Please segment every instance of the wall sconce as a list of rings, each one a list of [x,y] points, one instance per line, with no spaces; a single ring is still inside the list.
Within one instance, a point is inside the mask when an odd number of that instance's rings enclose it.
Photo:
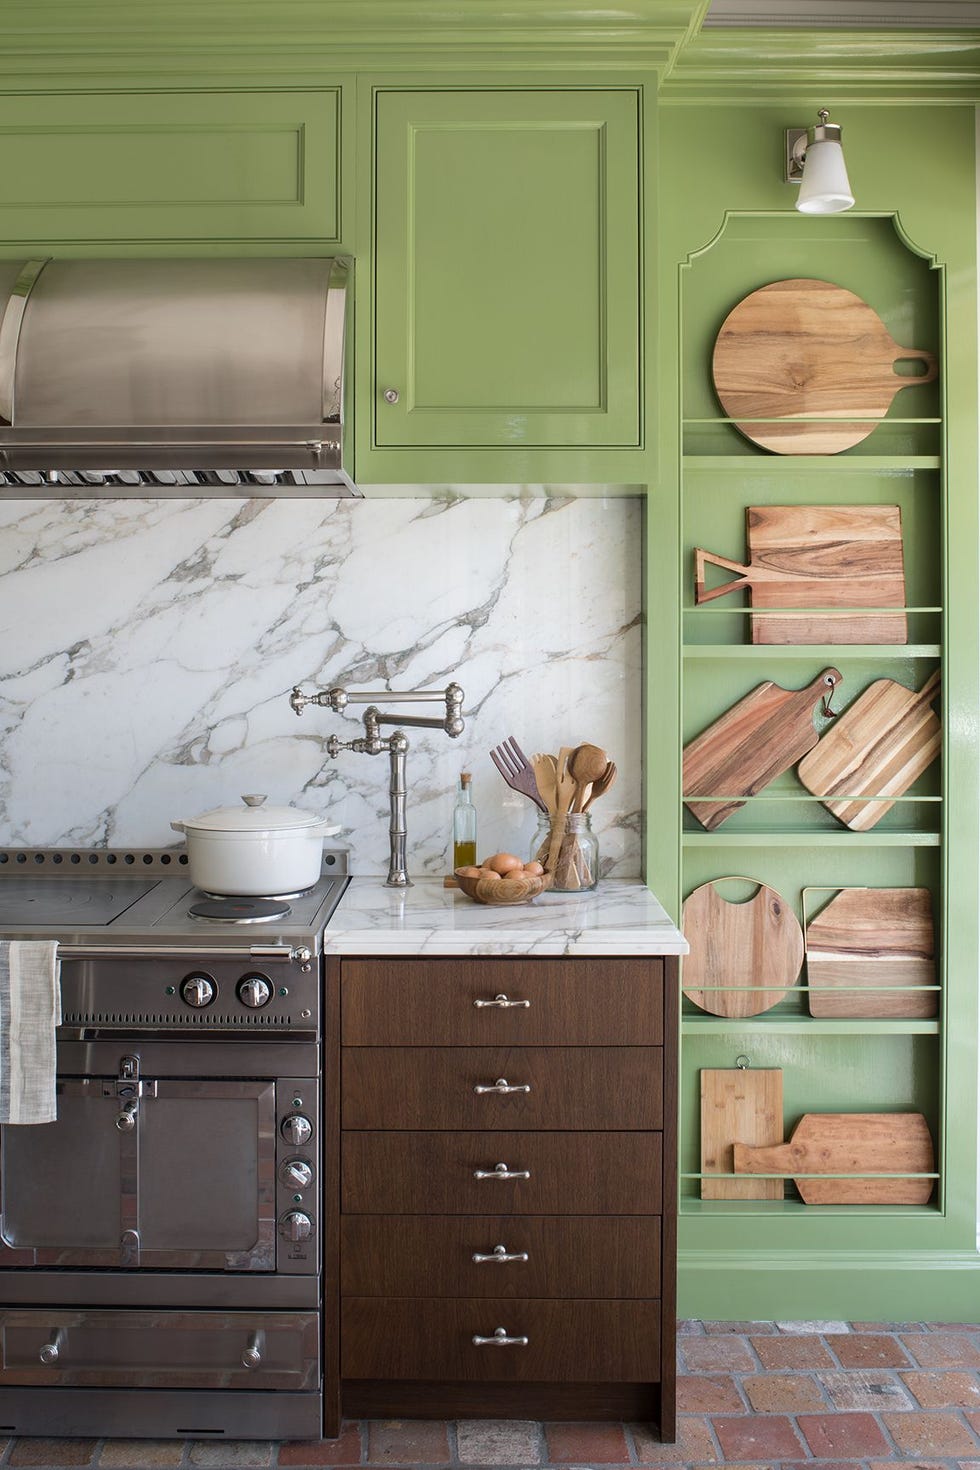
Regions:
[[[812,214],[830,214],[844,211],[854,206],[855,200],[850,188],[841,143],[841,126],[828,122],[829,112],[822,108],[818,114],[821,123],[808,129],[794,128],[786,129],[786,182],[801,184],[796,206],[797,211]]]

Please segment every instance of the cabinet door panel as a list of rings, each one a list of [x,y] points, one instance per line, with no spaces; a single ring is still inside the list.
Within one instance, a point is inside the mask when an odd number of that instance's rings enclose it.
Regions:
[[[639,441],[639,345],[638,97],[634,90],[382,92],[378,97],[377,144],[375,443],[379,446],[636,446]]]
[[[482,1048],[420,1047],[407,1048],[345,1047],[342,1074],[344,1128],[389,1129],[497,1128],[502,1129],[659,1129],[662,1122],[662,1050],[642,1047]],[[488,1090],[502,1083],[529,1091],[499,1092]]]

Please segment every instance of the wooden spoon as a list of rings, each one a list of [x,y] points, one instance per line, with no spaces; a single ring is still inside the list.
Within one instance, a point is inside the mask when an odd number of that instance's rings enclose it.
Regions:
[[[557,800],[557,762],[555,756],[550,754],[534,754],[531,762],[540,795],[547,808],[549,815],[553,818],[556,810]]]
[[[592,790],[582,809],[583,812],[587,811],[596,798],[609,790],[616,778],[617,768],[614,762],[609,762],[603,774],[593,783]]]
[[[568,761],[568,769],[575,781],[576,788],[570,807],[571,812],[583,812],[588,789],[603,776],[609,762],[605,751],[596,746],[587,743],[574,748]]]
[[[565,831],[567,815],[571,802],[576,790],[576,784],[568,769],[568,760],[572,752],[572,748],[562,747],[559,753],[557,764],[557,785],[556,808],[552,823],[552,833],[547,862],[545,866],[547,872],[553,873],[558,857]]]

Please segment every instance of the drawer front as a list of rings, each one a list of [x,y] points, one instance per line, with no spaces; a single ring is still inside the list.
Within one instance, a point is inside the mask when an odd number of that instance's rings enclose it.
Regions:
[[[398,1379],[463,1381],[640,1382],[659,1380],[660,1344],[660,1302],[605,1301],[513,1301],[505,1299],[385,1299],[357,1297],[343,1301],[341,1371],[344,1379]],[[493,1338],[500,1327],[508,1337],[527,1338],[526,1345],[475,1345],[473,1337]]]
[[[484,1214],[647,1215],[661,1212],[662,1137],[659,1133],[625,1132],[556,1133],[345,1131],[342,1137],[342,1209],[348,1213],[415,1214]],[[528,1174],[528,1178],[505,1178],[495,1167],[502,1162],[508,1171]],[[477,1170],[490,1177],[476,1178]]]
[[[660,1296],[661,1221],[658,1216],[606,1218],[494,1216],[445,1217],[359,1215],[342,1218],[341,1289],[344,1296],[544,1298],[651,1298]]]
[[[345,1047],[342,1068],[343,1125],[349,1129],[615,1129],[648,1130],[662,1127],[662,1049],[653,1047],[554,1047],[417,1047],[409,1048]],[[501,1085],[526,1090],[504,1091]]]
[[[342,966],[342,1041],[350,1045],[589,1045],[632,1046],[661,1045],[663,1040],[663,963],[661,958],[593,959],[510,958],[503,960],[476,958],[413,960],[392,959],[344,960]],[[477,1005],[501,996],[527,1005]]]

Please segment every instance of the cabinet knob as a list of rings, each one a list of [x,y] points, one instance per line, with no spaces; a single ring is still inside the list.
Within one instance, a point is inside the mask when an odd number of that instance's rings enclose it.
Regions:
[[[473,1252],[471,1259],[475,1264],[490,1263],[509,1263],[513,1262],[526,1263],[529,1259],[528,1252],[508,1252],[505,1246],[501,1244],[494,1247],[491,1253]]]
[[[384,400],[389,404],[393,405],[399,402],[399,393],[397,389],[391,388],[386,388],[383,393]]]
[[[478,1180],[495,1179],[501,1180],[530,1179],[530,1171],[524,1170],[510,1170],[505,1163],[499,1163],[491,1170],[484,1170],[480,1169],[474,1170],[473,1177]]]
[[[42,1345],[39,1352],[39,1358],[42,1364],[53,1366],[59,1362],[61,1349],[64,1345],[66,1335],[64,1328],[56,1328],[51,1334],[51,1340]]]
[[[530,1340],[525,1336],[510,1336],[505,1328],[499,1326],[490,1337],[475,1335],[471,1338],[473,1345],[479,1347],[490,1345],[501,1347],[517,1346],[526,1347]]]
[[[492,1093],[501,1094],[530,1093],[532,1087],[528,1084],[509,1084],[505,1078],[499,1078],[492,1084],[476,1084],[473,1089],[474,1093],[480,1095]]]

